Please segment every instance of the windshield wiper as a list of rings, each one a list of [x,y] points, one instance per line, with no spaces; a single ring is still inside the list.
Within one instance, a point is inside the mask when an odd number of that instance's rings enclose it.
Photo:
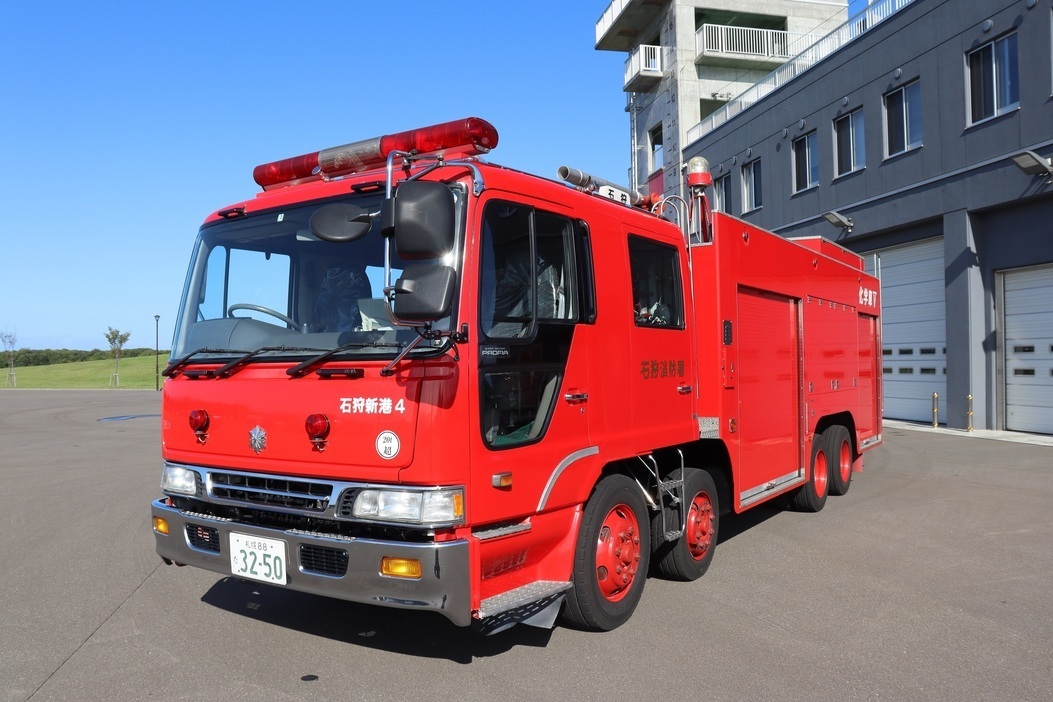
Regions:
[[[304,376],[315,366],[325,362],[337,354],[353,349],[366,348],[400,348],[402,344],[389,342],[353,342],[338,346],[319,355],[308,359],[294,367],[287,369],[286,373],[293,378],[299,378]],[[351,377],[361,377],[358,373],[339,373]]]
[[[272,352],[317,352],[323,350],[315,347],[291,347],[279,346],[277,347],[264,347],[251,351],[227,349],[201,348],[170,364],[162,373],[165,377],[177,375],[184,367],[192,362],[199,363],[210,363],[219,362],[214,359],[193,358],[202,354],[242,354],[217,369],[182,371],[185,376],[192,378],[224,378],[229,377],[234,369],[261,354]]]
[[[191,352],[179,359],[170,362],[168,366],[160,373],[167,378],[176,375],[181,369],[190,364],[194,357],[203,354],[226,354],[237,353],[241,354],[248,353],[242,350],[210,348],[204,347]],[[197,359],[198,362],[210,362],[203,359]]]
[[[279,346],[277,347],[262,347],[232,360],[218,369],[201,371],[198,375],[210,378],[225,378],[230,376],[236,368],[246,363],[255,357],[264,353],[275,352],[292,352],[319,351],[322,349],[307,347],[293,347]]]

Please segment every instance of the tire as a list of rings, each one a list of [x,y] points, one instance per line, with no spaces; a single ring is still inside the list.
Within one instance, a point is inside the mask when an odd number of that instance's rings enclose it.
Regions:
[[[831,461],[827,446],[828,432],[822,432],[813,437],[809,474],[807,482],[794,492],[791,501],[791,505],[795,510],[805,512],[817,512],[823,509],[827,500],[829,489],[829,473]]]
[[[827,453],[829,457],[829,464],[830,473],[829,490],[830,494],[838,496],[845,495],[850,487],[852,476],[853,451],[848,430],[844,426],[836,425],[827,429],[824,433],[824,438],[827,443]]]
[[[641,598],[650,562],[650,524],[645,503],[639,487],[634,481],[624,475],[612,475],[600,481],[585,507],[579,532],[573,568],[572,585],[563,604],[562,619],[564,623],[576,628],[593,631],[607,631],[615,629],[629,619]]]
[[[715,483],[709,472],[694,468],[684,468],[684,492],[686,503],[686,528],[679,538],[670,542],[663,541],[663,535],[658,533],[661,529],[661,513],[652,518],[652,531],[656,545],[654,560],[656,572],[668,580],[693,581],[705,574],[712,560],[717,543],[719,526],[719,501]],[[666,506],[666,519],[668,524],[679,524],[679,507]],[[670,475],[674,480],[680,477],[679,470]]]

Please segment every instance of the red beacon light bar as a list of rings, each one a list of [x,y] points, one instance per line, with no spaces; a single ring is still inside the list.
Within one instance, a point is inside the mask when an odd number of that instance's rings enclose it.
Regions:
[[[254,181],[266,190],[303,181],[337,176],[357,172],[384,165],[393,151],[421,154],[455,154],[459,156],[470,156],[488,152],[498,145],[498,134],[496,128],[485,120],[473,117],[444,123],[369,139],[256,166],[253,172]]]

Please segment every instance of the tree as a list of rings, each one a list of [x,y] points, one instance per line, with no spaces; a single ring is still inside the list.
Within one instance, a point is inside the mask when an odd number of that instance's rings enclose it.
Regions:
[[[108,327],[108,332],[104,335],[110,346],[115,362],[114,378],[119,386],[119,377],[118,373],[119,361],[123,347],[130,337],[130,332],[122,332],[112,327]]]
[[[15,377],[14,368],[14,348],[17,342],[17,338],[15,333],[7,330],[0,332],[0,340],[7,354],[9,370],[7,376],[7,383],[13,386]]]

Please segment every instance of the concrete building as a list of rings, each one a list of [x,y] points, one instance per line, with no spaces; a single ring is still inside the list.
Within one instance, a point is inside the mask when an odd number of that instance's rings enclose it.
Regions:
[[[823,235],[863,255],[882,277],[885,417],[941,423],[953,427],[1053,433],[1053,111],[1053,3],[1049,0],[878,0],[688,130],[681,161],[703,154],[712,164],[715,203],[723,210],[788,237]],[[666,178],[682,178],[666,168]]]
[[[847,0],[755,0],[747,4],[737,0],[613,0],[596,23],[596,49],[627,52],[624,87],[626,91],[633,150],[629,178],[631,188],[654,193],[681,194],[681,154],[689,129],[822,36],[845,21]]]

